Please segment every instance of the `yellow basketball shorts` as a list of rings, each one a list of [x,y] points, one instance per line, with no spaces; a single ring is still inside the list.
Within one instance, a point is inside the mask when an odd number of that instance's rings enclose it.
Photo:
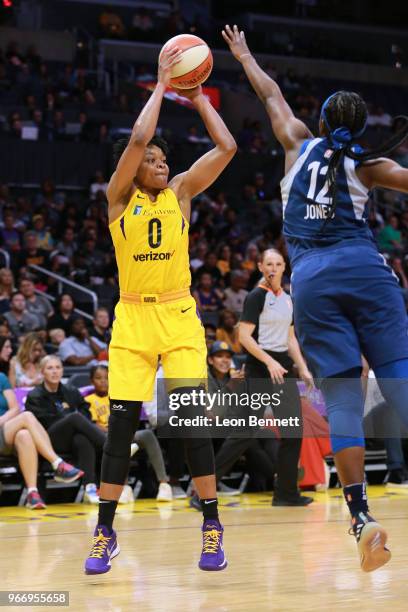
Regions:
[[[196,301],[190,296],[174,302],[160,304],[131,304],[119,302],[115,309],[115,317],[109,351],[109,396],[113,399],[136,401],[152,401],[156,373],[159,356],[164,370],[165,379],[182,379],[184,383],[178,386],[188,386],[187,381],[194,381],[194,386],[207,379],[207,353],[204,330],[196,309]]]

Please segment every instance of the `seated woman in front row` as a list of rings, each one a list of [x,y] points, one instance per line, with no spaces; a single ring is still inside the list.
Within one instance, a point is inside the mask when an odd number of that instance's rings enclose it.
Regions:
[[[61,482],[72,482],[84,476],[82,471],[65,462],[54,451],[47,433],[43,427],[31,412],[21,412],[14,392],[6,375],[0,372],[0,456],[10,456],[17,455],[19,464],[28,492],[26,506],[31,509],[42,509],[46,507],[38,492],[37,486],[38,454],[45,458],[52,466],[55,471],[54,480]]]

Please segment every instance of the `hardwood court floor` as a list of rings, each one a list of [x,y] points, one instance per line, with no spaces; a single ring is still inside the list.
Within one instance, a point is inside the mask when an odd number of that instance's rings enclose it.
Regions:
[[[88,554],[97,508],[81,505],[53,505],[42,511],[31,511],[20,508],[0,508],[1,557],[0,564],[1,590],[68,590],[70,594],[70,611],[77,612],[96,610],[107,611],[190,612],[269,611],[287,612],[351,610],[357,612],[380,610],[408,611],[408,494],[388,494],[384,487],[370,487],[371,511],[389,530],[389,542],[393,556],[389,564],[371,574],[360,572],[354,539],[348,535],[347,513],[339,490],[314,494],[315,502],[307,508],[271,508],[269,495],[244,495],[240,498],[221,498],[221,514],[225,529],[225,546],[230,567],[221,573],[199,572],[197,565],[201,542],[199,513],[188,508],[185,500],[161,505],[149,499],[120,507],[116,522],[121,550],[109,573],[95,577],[83,575],[83,561]],[[26,607],[20,610],[49,610],[58,608]]]

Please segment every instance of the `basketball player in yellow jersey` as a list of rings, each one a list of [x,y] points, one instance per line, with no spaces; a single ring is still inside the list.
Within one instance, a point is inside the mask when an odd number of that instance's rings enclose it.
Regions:
[[[201,380],[207,376],[204,331],[197,314],[195,302],[191,295],[188,250],[188,235],[191,199],[211,185],[231,160],[236,150],[236,143],[221,118],[202,93],[201,87],[182,92],[192,103],[200,115],[215,147],[195,162],[190,169],[168,181],[167,144],[154,136],[164,93],[170,82],[171,67],[179,61],[180,51],[176,48],[162,54],[159,65],[157,86],[135,123],[129,140],[117,147],[117,167],[108,185],[109,221],[119,272],[120,300],[116,308],[109,354],[109,390],[111,414],[102,463],[99,515],[90,555],[85,564],[86,574],[97,574],[109,571],[112,558],[120,552],[116,534],[112,527],[115,511],[129,467],[130,445],[138,425],[142,401],[151,400],[159,355],[167,378]],[[227,566],[222,543],[223,529],[218,518],[213,449],[211,439],[183,439],[186,457],[195,487],[201,500],[204,518],[202,530],[203,545],[199,569],[217,571]]]

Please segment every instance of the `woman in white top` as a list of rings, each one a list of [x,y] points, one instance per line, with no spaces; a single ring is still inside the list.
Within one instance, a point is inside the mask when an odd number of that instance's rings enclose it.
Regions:
[[[22,342],[19,348],[16,356],[12,358],[10,365],[9,379],[13,387],[26,387],[38,385],[44,380],[40,368],[40,362],[45,353],[43,345],[39,336],[35,333],[29,333]]]

